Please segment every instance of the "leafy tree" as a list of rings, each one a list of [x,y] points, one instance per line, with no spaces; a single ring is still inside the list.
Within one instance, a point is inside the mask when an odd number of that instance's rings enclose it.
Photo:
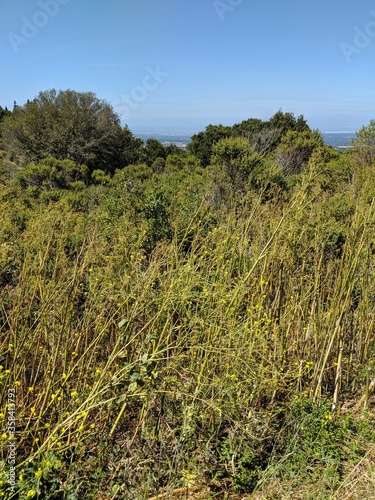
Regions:
[[[0,108],[0,123],[2,122],[4,118],[11,115],[11,113],[6,106],[4,109],[1,105]],[[0,126],[0,140],[2,136],[1,128]]]
[[[266,122],[259,119],[254,118],[250,118],[239,123],[234,125],[232,128],[233,135],[242,137],[246,138],[250,141],[260,132],[265,128]]]
[[[180,155],[182,156],[186,154],[186,151],[185,151],[181,148],[175,144],[171,144],[167,146],[165,146],[165,148],[166,156],[176,154],[176,155]]]
[[[294,114],[290,112],[286,112],[284,113],[281,109],[274,114],[268,122],[269,128],[274,128],[280,130],[281,136],[285,134],[287,131],[292,130],[298,132],[310,131],[310,128],[307,123],[303,115],[301,115],[296,118]]]
[[[231,127],[220,125],[208,125],[204,131],[199,133],[192,136],[192,142],[188,144],[187,148],[189,152],[196,156],[200,161],[202,166],[205,167],[209,165],[210,163],[213,145],[222,139],[228,137],[232,135],[232,131]]]
[[[372,166],[375,162],[375,120],[371,120],[367,126],[363,126],[356,134],[356,138],[353,140],[352,145],[353,146],[350,152],[354,156],[356,163],[362,166]]]
[[[165,160],[167,156],[167,153],[164,147],[161,142],[154,138],[149,138],[146,142],[145,148],[146,156],[146,163],[151,166],[155,161],[158,158],[162,158]]]
[[[300,173],[304,165],[309,161],[310,157],[315,149],[323,147],[323,139],[319,131],[297,131],[289,130],[282,138],[275,154],[275,161],[281,166],[283,174],[286,175],[296,174]]]
[[[9,111],[7,107],[4,108],[3,109],[1,105],[0,108],[0,122],[2,121],[4,117],[11,115],[11,111]]]
[[[309,132],[310,129],[302,114],[296,118],[293,113],[288,112],[284,113],[281,109],[273,115],[269,121],[265,122],[263,127],[253,136],[252,143],[254,150],[264,155],[274,151],[281,142],[284,135],[289,131],[302,132]]]
[[[15,157],[24,165],[30,162],[36,162],[47,157],[53,157],[60,160],[67,159],[71,160],[78,164],[86,164],[90,171],[99,168],[108,173],[113,173],[116,168],[120,168],[136,160],[142,145],[142,141],[134,138],[129,129],[120,127],[120,120],[110,104],[97,98],[93,92],[76,92],[72,90],[60,91],[53,89],[41,92],[33,101],[29,101],[23,106],[17,106],[10,116],[5,117],[1,126],[4,139],[4,147],[9,155]]]

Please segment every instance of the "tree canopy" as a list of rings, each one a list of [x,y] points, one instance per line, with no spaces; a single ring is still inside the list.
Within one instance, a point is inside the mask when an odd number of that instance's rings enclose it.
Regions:
[[[188,147],[189,151],[200,159],[202,166],[207,166],[210,162],[214,144],[221,140],[232,136],[246,138],[249,142],[255,152],[265,155],[276,150],[281,141],[283,136],[289,131],[302,132],[309,132],[310,129],[303,115],[297,117],[292,113],[279,110],[267,122],[256,118],[250,118],[232,126],[212,125],[207,126],[205,130],[192,136],[192,141]]]
[[[103,100],[98,99],[93,92],[77,92],[72,90],[58,91],[52,89],[40,92],[36,98],[22,106],[17,106],[11,115],[5,117],[1,124],[1,128],[4,141],[3,146],[6,152],[20,163],[24,165],[30,162],[37,162],[43,158],[52,157],[61,160],[68,159],[73,161],[79,165],[86,164],[91,172],[98,167],[108,173],[113,173],[116,168],[121,168],[137,159],[137,155],[142,146],[142,141],[135,138],[129,130],[121,127],[119,117],[115,112],[110,104]]]

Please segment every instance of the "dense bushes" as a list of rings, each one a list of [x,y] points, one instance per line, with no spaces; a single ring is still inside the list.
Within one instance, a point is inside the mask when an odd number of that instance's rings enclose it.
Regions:
[[[111,177],[98,168],[88,178],[86,169],[69,160],[44,159],[21,170],[13,181],[4,174],[0,188],[0,208],[3,218],[0,230],[1,341],[1,418],[7,419],[7,390],[14,387],[17,393],[17,491],[20,498],[144,498],[190,485],[202,490],[203,499],[260,490],[265,498],[327,498],[350,489],[354,480],[361,499],[373,493],[374,482],[354,475],[364,464],[372,471],[371,444],[375,442],[370,384],[375,372],[374,316],[375,287],[373,255],[375,241],[374,166],[358,167],[351,154],[340,154],[320,144],[318,135],[304,131],[296,143],[295,132],[286,134],[277,147],[312,147],[298,168],[285,177],[274,156],[257,153],[247,137],[225,137],[215,143],[209,168],[202,168],[196,158],[187,154],[162,156],[157,144],[149,144],[149,160],[119,169]],[[4,431],[0,488],[7,488],[7,435]],[[358,412],[360,406],[367,406],[367,413]],[[357,411],[345,411],[351,404]]]

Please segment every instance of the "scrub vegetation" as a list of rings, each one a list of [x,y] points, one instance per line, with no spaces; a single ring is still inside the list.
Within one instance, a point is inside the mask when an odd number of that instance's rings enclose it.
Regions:
[[[375,121],[362,129],[348,152],[338,152],[324,144],[319,132],[310,129],[304,118],[280,111],[267,121],[252,118],[232,127],[212,125],[193,137],[187,152],[151,139],[144,144],[120,123],[110,106],[91,93],[49,90],[11,112],[1,108],[0,224],[0,415],[3,427],[0,496],[11,499],[123,499],[178,498],[353,499],[374,498],[375,482],[374,380],[375,376]],[[16,480],[14,492],[9,491],[8,390],[16,389]]]

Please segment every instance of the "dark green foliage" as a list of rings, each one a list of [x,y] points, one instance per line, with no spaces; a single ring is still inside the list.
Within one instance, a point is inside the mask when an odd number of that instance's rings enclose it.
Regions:
[[[227,127],[222,125],[208,125],[203,133],[201,132],[192,136],[192,142],[188,146],[188,151],[197,157],[200,161],[203,167],[205,167],[209,165],[211,158],[212,151],[213,145],[222,139],[228,137],[232,135],[231,127]]]
[[[192,141],[188,146],[188,150],[201,160],[202,166],[207,166],[210,162],[213,145],[220,140],[231,136],[240,137],[247,139],[255,151],[263,155],[273,152],[280,143],[283,136],[289,131],[294,131],[298,133],[309,132],[310,128],[302,115],[296,118],[293,113],[278,111],[267,121],[263,121],[259,119],[251,118],[230,127],[221,125],[209,125],[204,131],[192,136]]]
[[[6,116],[10,116],[12,114],[11,111],[9,111],[7,107],[3,108],[4,107],[0,106],[0,123]]]
[[[296,118],[293,113],[288,112],[284,113],[280,110],[267,121],[262,121],[258,119],[249,119],[233,126],[233,134],[248,138],[255,151],[261,154],[265,155],[275,150],[284,135],[289,131],[303,132],[310,130],[306,121],[302,115]]]
[[[69,90],[58,92],[53,89],[39,93],[33,101],[29,101],[23,106],[16,108],[13,113],[2,121],[3,146],[9,157],[18,159],[20,163],[24,165],[30,162],[37,162],[46,157],[53,157],[60,160],[69,159],[78,164],[86,164],[90,171],[100,168],[107,173],[113,173],[116,169],[138,160],[142,145],[142,140],[134,138],[131,132],[126,128],[121,128],[119,118],[109,103],[99,99],[91,92],[82,93]]]
[[[145,147],[146,159],[146,163],[150,166],[152,166],[157,159],[161,158],[165,160],[167,156],[167,152],[163,145],[162,146],[161,142],[153,138],[148,138]]]

